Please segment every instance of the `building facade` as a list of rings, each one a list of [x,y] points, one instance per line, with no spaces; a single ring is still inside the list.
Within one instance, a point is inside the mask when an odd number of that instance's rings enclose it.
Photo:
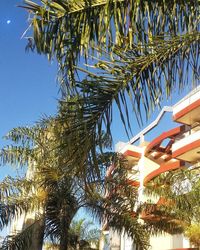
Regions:
[[[138,171],[138,175],[135,181],[135,176],[128,175],[129,182],[134,179],[134,185],[138,185],[138,200],[142,202],[148,198],[143,193],[146,184],[155,177],[167,171],[171,171],[180,168],[198,165],[200,161],[200,87],[197,87],[180,101],[171,107],[164,107],[156,120],[134,137],[128,143],[120,142],[116,145],[116,151],[123,154],[127,157],[128,161],[132,168]],[[179,250],[184,249],[192,249],[188,240],[182,235],[174,235],[166,234],[150,238],[150,250],[170,250],[175,249]],[[134,244],[130,238],[125,234],[120,235],[110,229],[109,231],[105,232],[109,240],[109,246],[105,247],[105,249],[116,250],[134,250]],[[172,119],[174,123],[174,129],[166,130],[167,125],[163,127],[163,132],[148,142],[145,139],[149,132],[156,129],[156,127],[160,122],[163,116],[166,112],[171,114]],[[150,218],[142,218],[146,220]]]

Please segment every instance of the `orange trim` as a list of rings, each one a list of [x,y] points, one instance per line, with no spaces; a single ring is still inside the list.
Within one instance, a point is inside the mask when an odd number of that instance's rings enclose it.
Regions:
[[[184,166],[183,162],[178,160],[177,161],[167,164],[161,164],[159,168],[152,172],[144,178],[144,184],[145,184],[155,177],[162,173],[167,171],[176,169],[180,167]]]
[[[136,152],[134,151],[128,150],[124,152],[123,155],[126,156],[131,156],[135,158],[141,158],[141,153]]]
[[[129,180],[128,179],[127,184],[132,186],[139,187],[140,183],[139,182],[134,180],[133,182],[133,180]]]
[[[164,132],[156,138],[146,147],[145,154],[147,154],[151,149],[160,144],[161,144],[164,139],[169,138],[178,134],[182,131],[183,131],[183,127],[185,126],[181,126],[174,128],[166,132]]]
[[[174,203],[170,200],[168,200],[162,197],[160,197],[157,203],[157,206],[161,206],[166,205],[167,206],[171,204],[172,204]]]
[[[177,150],[172,153],[172,157],[175,158],[185,153],[194,149],[195,148],[200,147],[200,140],[197,140],[184,146]]]
[[[163,173],[170,170],[174,170],[180,167],[183,167],[184,165],[184,161],[177,160],[174,162],[172,162],[168,164],[161,164],[159,168],[152,172],[144,178],[144,184],[145,184],[155,177],[162,173]],[[127,184],[137,187],[139,186],[139,182],[134,180],[135,181],[131,180],[129,180],[128,179]]]
[[[200,99],[196,101],[186,107],[177,113],[173,115],[173,120],[175,121],[179,119],[191,111],[199,106],[200,106]]]

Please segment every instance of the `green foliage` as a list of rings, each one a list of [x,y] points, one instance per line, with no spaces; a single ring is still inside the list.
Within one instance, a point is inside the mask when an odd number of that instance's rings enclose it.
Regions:
[[[198,199],[194,199],[199,196],[199,182],[195,181],[199,173],[198,166],[188,170],[179,170],[162,175],[148,184],[145,191],[150,195],[158,195],[174,202],[151,209],[156,206],[151,203],[144,204],[140,207],[136,208],[137,196],[138,188],[127,184],[127,175],[131,168],[125,158],[119,155],[112,155],[112,161],[115,167],[112,170],[112,175],[105,178],[105,171],[101,172],[101,178],[90,173],[92,165],[87,165],[87,163],[82,162],[84,171],[80,174],[77,169],[75,164],[73,170],[67,157],[62,154],[62,141],[64,128],[59,124],[50,121],[49,128],[47,125],[44,133],[40,132],[41,137],[29,144],[31,146],[27,152],[27,143],[24,152],[27,156],[27,163],[34,163],[32,169],[28,171],[27,178],[14,178],[8,177],[0,184],[1,194],[1,207],[0,216],[2,228],[10,222],[18,218],[21,214],[38,211],[39,220],[44,218],[44,232],[45,237],[50,237],[53,241],[60,242],[63,236],[68,238],[68,242],[73,238],[75,243],[77,239],[76,233],[86,227],[83,220],[69,230],[69,226],[74,216],[80,207],[85,207],[94,216],[100,220],[108,223],[108,225],[119,232],[126,231],[130,237],[134,239],[138,249],[148,249],[148,238],[150,234],[156,234],[161,232],[178,233],[183,231],[183,227],[192,221],[199,207]],[[24,244],[29,244],[31,237],[30,227],[25,228],[21,233],[12,236],[8,236],[4,242],[4,249],[8,249],[8,245],[12,245],[14,249],[23,249]],[[181,192],[180,183],[188,179],[191,181],[193,189],[190,193]],[[140,217],[142,210],[161,219],[156,221],[146,220],[141,223]],[[10,161],[9,153],[10,151],[3,150],[1,157],[5,157],[4,162]],[[105,155],[96,161],[100,163],[99,169],[104,166],[104,161],[107,161]],[[20,128],[9,134],[16,138],[15,133],[19,134],[24,129]],[[94,232],[82,239],[86,242],[94,236]],[[23,152],[21,145],[20,153],[16,154],[17,159]],[[32,154],[26,154],[34,149],[34,159]],[[174,186],[180,189],[168,188]],[[14,156],[16,151],[10,153]],[[33,225],[37,221],[33,221]]]
[[[0,214],[2,227],[6,225],[13,220],[17,220],[21,214],[29,214],[32,212],[40,217],[44,217],[44,228],[42,234],[47,237],[50,236],[61,241],[66,235],[72,219],[80,207],[84,205],[86,197],[83,192],[84,187],[81,183],[81,179],[76,177],[72,169],[68,169],[70,173],[63,168],[71,165],[67,163],[67,156],[64,158],[59,148],[62,141],[58,137],[62,131],[59,126],[55,127],[49,125],[49,127],[25,128],[20,128],[12,130],[9,134],[9,139],[13,139],[13,143],[19,143],[20,146],[13,146],[6,148],[1,151],[1,158],[3,163],[8,164],[10,163],[28,166],[28,171],[26,177],[20,178],[6,178],[1,184],[1,203],[2,210]],[[25,233],[29,233],[28,227],[25,227],[23,231],[16,235],[9,236],[7,241],[4,242],[5,248],[12,244],[18,249],[18,244],[23,248],[21,238]],[[25,237],[25,243],[29,238]],[[29,137],[30,134],[34,134],[34,136]],[[22,162],[20,159],[26,159]],[[35,223],[33,218],[33,224]]]
[[[40,238],[49,237],[54,241],[59,242],[60,247],[69,244],[70,237],[69,226],[74,216],[80,207],[85,207],[97,218],[101,221],[106,220],[113,224],[113,227],[122,232],[126,224],[126,228],[130,235],[137,235],[136,240],[146,250],[147,243],[145,239],[141,240],[141,233],[137,233],[138,228],[137,221],[137,217],[131,219],[131,212],[134,208],[137,195],[137,191],[135,187],[127,185],[127,175],[128,167],[125,160],[116,155],[113,159],[116,166],[112,178],[105,179],[105,167],[104,162],[108,162],[105,157],[110,157],[110,153],[100,157],[96,160],[98,164],[100,176],[95,172],[91,171],[92,165],[87,164],[91,161],[82,161],[82,165],[71,165],[74,162],[70,161],[67,154],[70,150],[63,150],[63,134],[64,130],[60,123],[50,120],[49,124],[37,130],[39,134],[36,141],[31,138],[29,150],[27,151],[27,142],[23,152],[23,143],[20,147],[20,152],[3,149],[1,156],[3,163],[17,162],[25,153],[28,166],[28,171],[26,177],[18,178],[13,178],[9,177],[1,182],[1,202],[2,210],[0,214],[2,227],[6,225],[11,221],[17,220],[21,214],[37,213],[44,222],[44,228],[41,232]],[[27,243],[32,236],[23,238],[23,235],[30,233],[29,227],[25,227],[21,233],[8,237],[4,244],[4,249],[8,248],[9,244],[13,244],[13,249],[17,248],[19,244],[23,249],[23,244]],[[11,130],[9,140],[13,135],[15,144],[16,135],[21,139],[17,141],[19,144],[27,138],[24,133],[24,128]],[[117,191],[111,193],[109,196],[105,195],[108,189]],[[68,142],[73,151],[74,144]],[[20,138],[20,131],[23,131]],[[25,242],[19,239],[26,239]],[[119,186],[124,187],[119,190]],[[63,239],[67,240],[63,244]],[[31,152],[29,156],[27,152]],[[73,141],[77,138],[73,138]]]
[[[199,80],[198,70],[199,26],[199,10],[195,1],[133,1],[115,0],[73,1],[46,0],[38,4],[28,0],[23,7],[29,10],[31,14],[31,27],[33,31],[33,40],[39,53],[47,54],[51,58],[55,56],[59,64],[61,75],[60,85],[64,87],[63,97],[60,103],[60,115],[58,119],[62,122],[65,120],[70,121],[70,126],[65,128],[65,144],[68,140],[68,137],[79,131],[78,137],[71,155],[70,160],[77,159],[76,163],[91,159],[90,165],[94,165],[96,173],[98,169],[96,159],[95,148],[101,147],[102,126],[106,128],[106,136],[112,137],[110,129],[113,116],[112,112],[113,102],[117,105],[121,119],[127,132],[131,131],[130,112],[130,102],[139,122],[142,118],[141,108],[144,107],[147,118],[152,110],[161,103],[164,93],[168,98],[178,83],[180,90],[187,83],[191,84],[191,80],[187,75],[192,71],[194,80]],[[83,51],[85,60],[92,49],[97,56],[103,53],[103,59],[106,57],[107,61],[98,59],[97,63],[91,72],[85,71],[86,75],[85,79],[81,81],[74,78],[74,73],[77,69],[78,60]],[[95,135],[97,131],[101,145],[97,145]],[[66,77],[70,81],[65,84]],[[84,143],[84,148],[79,148]]]
[[[77,139],[72,156],[72,161],[78,159],[90,159],[89,165],[94,167],[95,171],[98,172],[97,159],[97,151],[103,149],[102,140],[102,128],[105,128],[105,135],[112,138],[111,126],[113,119],[113,105],[115,103],[119,110],[120,116],[128,135],[131,128],[131,111],[130,106],[134,110],[139,121],[142,121],[142,107],[145,107],[146,113],[148,118],[151,111],[159,104],[165,93],[169,97],[179,81],[179,89],[190,83],[190,79],[188,75],[191,69],[189,65],[195,65],[196,70],[199,64],[198,60],[199,32],[191,32],[193,33],[174,37],[164,41],[159,38],[155,39],[151,45],[134,46],[134,49],[125,51],[121,47],[116,47],[111,61],[109,54],[105,53],[104,61],[99,59],[95,67],[97,71],[95,72],[84,71],[86,75],[85,79],[76,83],[78,94],[74,97],[63,97],[61,101],[59,111],[61,115],[57,118],[61,123],[67,120],[71,120],[71,126],[65,129],[64,137],[66,142],[69,135],[73,135],[74,131],[79,131],[80,137]],[[194,69],[194,80],[199,78],[198,73]],[[94,137],[98,133],[98,142]],[[85,147],[80,149],[79,145],[85,145]]]
[[[93,226],[95,225],[91,222],[85,220],[85,219],[81,219],[76,221],[74,220],[73,220],[70,226],[69,235],[70,233],[70,244],[73,249],[77,249],[77,245],[79,245],[79,249],[84,249],[84,245],[91,246],[89,245],[93,244],[96,246],[96,250],[98,248],[98,244],[100,236],[100,230],[97,228]]]
[[[200,247],[200,224],[198,223],[194,224],[191,224],[186,230],[185,234],[187,238],[189,238],[190,241],[194,246],[199,247]]]
[[[184,168],[164,173],[159,176],[155,178],[147,184],[145,189],[145,193],[149,198],[146,204],[142,206],[145,211],[150,214],[158,217],[160,216],[161,220],[157,223],[152,224],[152,233],[158,233],[159,228],[167,231],[171,233],[184,232],[189,225],[194,222],[199,220],[199,213],[200,201],[195,197],[199,197],[200,193],[199,171],[199,167],[194,165],[193,167],[189,168]],[[154,205],[155,196],[158,200],[158,196],[162,198],[162,203],[159,205]]]
[[[33,36],[35,45],[38,53],[45,53],[50,59],[55,56],[59,63],[63,78],[67,77],[67,71],[69,70],[69,79],[73,78],[74,68],[82,53],[87,60],[88,53],[94,52],[93,48],[97,46],[106,47],[107,52],[111,50],[114,44],[123,48],[133,48],[133,42],[139,45],[151,42],[152,37],[166,33],[173,35],[181,34],[190,31],[196,30],[199,24],[198,0],[162,1],[108,0],[95,0],[91,1],[77,0],[64,1],[58,0],[48,1],[50,0],[41,0],[39,4],[34,1],[26,0],[24,7],[30,11],[32,18],[30,24],[33,30]]]
[[[199,18],[199,11],[197,1],[130,1],[118,0],[72,1],[46,0],[38,4],[28,0],[23,7],[31,12],[31,27],[33,31],[33,40],[39,53],[44,53],[51,58],[55,56],[59,64],[61,77],[60,83],[63,88],[64,97],[61,101],[61,119],[72,119],[72,126],[66,133],[70,134],[72,129],[81,130],[80,142],[88,146],[84,150],[89,152],[91,148],[93,153],[96,145],[92,135],[98,130],[100,135],[102,127],[106,128],[106,134],[111,135],[110,128],[112,120],[112,106],[115,101],[120,113],[121,119],[127,131],[131,129],[129,117],[130,113],[130,102],[137,117],[141,122],[141,106],[144,106],[147,118],[154,107],[160,104],[164,94],[169,97],[178,82],[181,90],[186,83],[191,83],[191,79],[187,76],[189,71],[193,72],[194,80],[199,80],[198,70]],[[81,82],[74,78],[74,73],[77,69],[78,61],[82,52],[87,62],[91,49],[98,58],[103,52],[103,60],[106,56],[107,61],[98,59],[98,63],[94,67],[97,71],[86,72],[86,78]],[[98,70],[102,70],[100,76]],[[88,139],[85,134],[89,135]]]
[[[199,63],[198,58],[198,51],[200,36],[199,32],[193,32],[184,35],[171,38],[166,37],[165,41],[159,37],[156,37],[151,44],[144,44],[138,47],[135,43],[133,49],[125,51],[120,47],[115,47],[112,59],[110,59],[110,54],[104,53],[104,60],[98,59],[96,66],[94,64],[95,72],[84,71],[86,75],[85,79],[80,82],[77,82],[77,86],[83,94],[82,99],[78,101],[82,106],[84,111],[90,110],[92,119],[96,118],[96,124],[105,122],[108,133],[112,119],[112,104],[115,102],[117,106],[123,123],[126,129],[131,129],[129,116],[130,112],[129,105],[135,111],[136,117],[142,120],[141,111],[144,106],[148,118],[151,111],[160,104],[164,95],[169,97],[176,86],[178,81],[178,89],[182,89],[185,85],[191,83],[191,78],[188,77],[189,72],[193,72],[194,86],[200,77],[197,71]],[[196,65],[195,69],[191,65]],[[88,120],[91,117],[87,116]]]

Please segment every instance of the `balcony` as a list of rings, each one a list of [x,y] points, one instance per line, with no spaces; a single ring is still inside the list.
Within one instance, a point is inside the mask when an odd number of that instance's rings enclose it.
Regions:
[[[173,145],[172,146],[172,157],[178,159],[188,162],[194,163],[200,160],[200,124],[198,123],[196,123],[194,127],[193,125],[190,129],[187,130],[183,133],[177,136],[177,137]]]
[[[200,121],[200,86],[193,91],[183,99],[179,102],[173,107],[173,120],[177,122],[189,125],[191,125],[195,123]]]

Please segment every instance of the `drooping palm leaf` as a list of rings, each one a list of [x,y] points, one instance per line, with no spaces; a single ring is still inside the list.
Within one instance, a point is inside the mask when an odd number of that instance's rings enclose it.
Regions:
[[[73,76],[74,67],[79,59],[81,52],[87,59],[88,53],[95,45],[106,46],[108,50],[112,48],[113,44],[117,45],[123,48],[127,47],[132,48],[132,43],[143,44],[151,42],[152,37],[166,33],[174,35],[196,30],[199,24],[199,6],[197,0],[161,1],[109,0],[100,0],[86,1],[82,0],[78,1],[73,0],[67,1],[55,0],[51,1],[47,0],[41,0],[39,5],[34,1],[26,0],[24,6],[31,14],[31,27],[33,31],[33,37],[38,53],[43,53],[47,55],[51,58],[55,56],[59,62],[63,80],[67,75],[67,71],[70,70],[69,79]]]
[[[0,212],[0,229],[2,229],[6,226],[7,226],[11,223],[14,225],[18,221],[20,217],[26,215],[24,214],[35,212],[43,205],[44,201],[44,199],[33,190],[38,190],[38,184],[37,184],[32,180],[28,180],[25,178],[13,178],[8,176],[4,180],[0,182],[0,195],[1,199]]]
[[[157,38],[150,44],[139,46],[135,45],[133,49],[125,51],[120,47],[116,47],[113,60],[110,60],[109,55],[105,54],[106,59],[98,61],[91,72],[81,69],[86,75],[85,79],[77,83],[76,87],[78,88],[80,93],[73,98],[68,98],[61,100],[60,111],[61,115],[57,118],[62,122],[66,120],[71,120],[71,126],[64,131],[66,136],[78,130],[80,134],[79,141],[80,145],[88,145],[87,151],[90,146],[94,147],[96,144],[93,138],[95,132],[101,134],[102,128],[106,128],[106,134],[111,135],[111,125],[113,116],[112,111],[113,103],[116,103],[123,123],[127,132],[131,130],[130,115],[131,112],[130,107],[135,111],[136,115],[140,121],[142,108],[144,106],[147,117],[152,109],[161,102],[165,95],[170,96],[177,85],[180,89],[187,84],[191,84],[192,79],[188,75],[193,73],[194,79],[194,86],[199,81],[199,63],[198,56],[200,36],[198,32],[194,32],[171,38],[166,37],[166,39]]]
[[[1,248],[3,250],[22,250],[33,249],[31,244],[31,240],[33,233],[35,236],[35,241],[37,240],[38,226],[38,225],[42,223],[42,219],[39,218],[36,220],[28,226],[27,226],[21,230],[23,231],[18,232],[15,234],[6,236],[6,237],[2,243]]]

